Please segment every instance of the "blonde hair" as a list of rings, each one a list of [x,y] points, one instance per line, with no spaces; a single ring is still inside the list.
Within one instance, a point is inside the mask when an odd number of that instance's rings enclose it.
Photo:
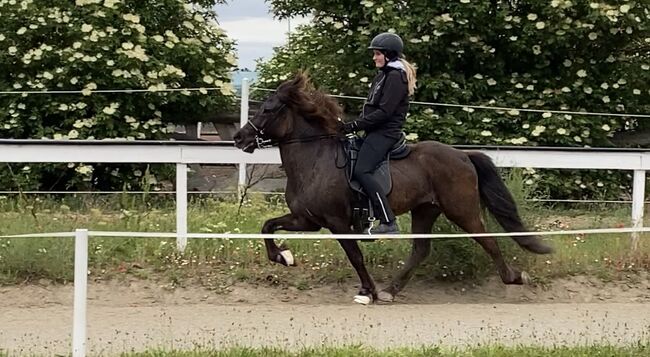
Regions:
[[[413,64],[409,63],[406,59],[402,58],[398,59],[404,66],[406,70],[408,86],[408,90],[410,97],[414,94],[416,86],[417,80],[417,69]]]

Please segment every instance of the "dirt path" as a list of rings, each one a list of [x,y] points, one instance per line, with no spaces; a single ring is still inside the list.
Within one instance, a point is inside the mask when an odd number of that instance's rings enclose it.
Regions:
[[[139,281],[92,284],[89,289],[88,322],[89,350],[96,354],[116,354],[123,351],[140,350],[154,347],[173,348],[221,348],[234,345],[294,348],[318,345],[362,344],[379,348],[405,346],[432,345],[462,346],[493,342],[504,344],[574,344],[597,343],[625,344],[650,339],[650,292],[647,279],[622,289],[620,283],[598,283],[585,278],[557,281],[550,287],[505,287],[493,281],[478,287],[456,285],[432,288],[415,285],[393,305],[358,306],[350,302],[355,288],[332,286],[306,291],[244,285],[232,287],[230,294],[218,294],[199,288],[172,290],[146,282]],[[53,355],[69,353],[72,313],[72,286],[45,286],[0,287],[0,351]]]

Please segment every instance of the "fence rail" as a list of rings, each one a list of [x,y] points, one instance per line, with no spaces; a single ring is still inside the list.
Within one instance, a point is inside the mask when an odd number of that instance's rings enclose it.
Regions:
[[[93,141],[17,140],[0,140],[0,162],[25,163],[67,163],[72,162],[95,163],[164,163],[176,165],[176,203],[177,243],[179,250],[184,250],[187,242],[187,164],[238,164],[240,168],[240,184],[245,183],[245,164],[281,164],[278,148],[259,150],[252,154],[247,154],[234,147],[233,142],[131,141],[97,140]],[[641,227],[643,223],[646,171],[650,170],[650,150],[615,149],[552,148],[495,147],[456,146],[460,149],[481,151],[491,157],[498,167],[565,169],[627,170],[633,172],[632,227]],[[638,234],[633,234],[635,241]]]

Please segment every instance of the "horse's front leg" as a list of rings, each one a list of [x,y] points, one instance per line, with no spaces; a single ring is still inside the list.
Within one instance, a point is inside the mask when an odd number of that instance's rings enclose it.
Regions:
[[[266,234],[272,234],[278,230],[293,231],[318,231],[321,227],[302,216],[288,214],[283,216],[271,219],[264,223],[261,233]],[[282,264],[286,266],[296,266],[295,261],[289,249],[285,247],[278,247],[273,239],[264,239],[268,258],[273,262]]]

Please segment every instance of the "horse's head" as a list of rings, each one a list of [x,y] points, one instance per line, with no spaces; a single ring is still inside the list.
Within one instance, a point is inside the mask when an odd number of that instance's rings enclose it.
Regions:
[[[335,129],[335,125],[340,109],[334,100],[328,98],[323,94],[312,87],[307,76],[301,73],[293,79],[282,83],[263,103],[252,119],[235,134],[234,138],[236,147],[250,153],[256,149],[272,145],[272,143],[280,143],[291,137],[295,128],[304,124],[306,119],[316,119],[311,127],[320,127],[328,133]]]

